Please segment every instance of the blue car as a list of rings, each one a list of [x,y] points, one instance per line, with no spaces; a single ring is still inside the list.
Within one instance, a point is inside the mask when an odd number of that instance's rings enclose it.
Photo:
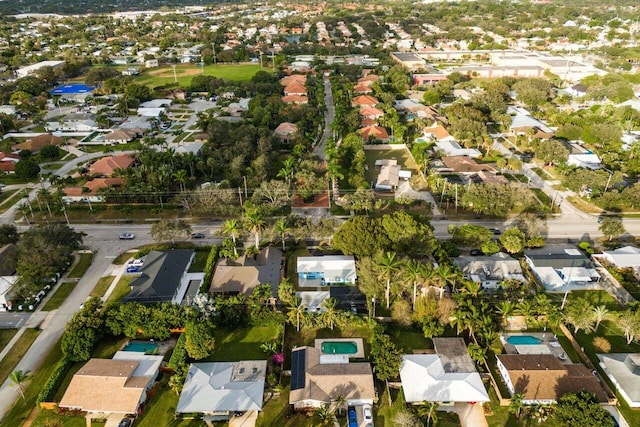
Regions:
[[[355,408],[349,406],[348,411],[348,417],[349,427],[358,427],[357,416]]]
[[[139,267],[135,266],[128,266],[126,269],[126,273],[139,273],[140,271]]]

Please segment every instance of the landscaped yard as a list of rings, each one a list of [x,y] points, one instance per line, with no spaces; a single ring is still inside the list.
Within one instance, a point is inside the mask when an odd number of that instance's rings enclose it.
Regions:
[[[260,345],[265,342],[272,341],[278,338],[278,332],[274,326],[254,326],[252,327],[242,328],[230,331],[224,330],[215,330],[215,349],[212,355],[205,359],[207,361],[227,361],[267,359],[268,355],[260,349]]]
[[[93,253],[88,253],[84,252],[77,255],[79,255],[77,262],[73,266],[66,277],[70,278],[81,278],[90,266],[93,260]]]
[[[202,74],[235,81],[248,81],[261,69],[259,64],[241,64],[219,65],[209,65],[204,67],[188,64],[183,65],[177,65],[175,68],[175,76],[173,68],[168,66],[149,69],[142,72],[136,79],[136,83],[144,84],[153,88],[159,86],[173,83],[177,80],[178,85],[182,87],[186,87],[190,85],[194,76]]]
[[[40,333],[40,330],[32,329],[26,329],[15,343],[11,350],[0,362],[0,384],[6,380]]]
[[[94,287],[90,294],[90,297],[94,297],[101,298],[105,293],[112,282],[115,276],[104,276],[99,279],[97,283]]]
[[[51,311],[57,309],[63,303],[73,290],[75,288],[76,282],[63,282],[56,286],[57,288],[54,293],[47,302],[42,309],[44,311]]]
[[[256,423],[256,427],[309,427],[314,426],[314,421],[312,417],[304,414],[296,413],[290,410],[289,401],[290,388],[287,383],[279,396],[271,399],[265,403]]]
[[[196,272],[203,272],[205,268],[207,259],[209,255],[210,249],[211,248],[205,247],[200,248],[199,246],[195,253],[195,257],[193,262],[189,268],[189,273]]]
[[[379,150],[365,150],[367,166],[366,178],[368,182],[375,181],[378,175],[379,169],[375,167],[375,160],[392,159],[396,159],[402,170],[411,170],[412,174],[416,174],[418,170],[418,166],[412,159],[408,150],[406,149],[396,149],[392,150],[384,149]]]
[[[17,332],[19,330],[15,329],[0,329],[0,350],[1,352],[4,348]]]
[[[105,303],[105,307],[107,305],[120,303],[120,302],[131,290],[129,285],[135,278],[139,277],[139,273],[138,275],[123,275],[118,282],[110,295]]]

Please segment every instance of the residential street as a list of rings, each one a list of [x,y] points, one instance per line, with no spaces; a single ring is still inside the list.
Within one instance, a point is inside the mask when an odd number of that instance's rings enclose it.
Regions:
[[[324,97],[326,107],[323,134],[318,145],[314,149],[313,153],[326,161],[326,157],[324,151],[325,144],[328,138],[331,137],[331,125],[335,118],[335,108],[333,100],[333,97],[330,80],[326,77],[323,82],[325,98]]]

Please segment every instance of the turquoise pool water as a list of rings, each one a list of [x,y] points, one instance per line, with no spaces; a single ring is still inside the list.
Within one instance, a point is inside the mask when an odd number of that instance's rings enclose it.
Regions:
[[[542,340],[537,338],[533,336],[525,335],[518,335],[516,336],[511,336],[506,339],[507,343],[514,345],[536,345],[542,343]]]
[[[321,350],[323,354],[336,354],[351,355],[357,353],[357,344],[352,341],[344,341],[336,342],[330,341],[326,341],[321,344]]]
[[[134,341],[130,341],[123,349],[123,351],[135,352],[146,353],[154,353],[158,350],[158,346],[155,342]]]

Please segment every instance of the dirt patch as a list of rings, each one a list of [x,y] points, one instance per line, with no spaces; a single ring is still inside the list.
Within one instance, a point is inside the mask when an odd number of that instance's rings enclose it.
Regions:
[[[202,73],[202,71],[198,69],[191,68],[185,69],[176,68],[175,73],[175,77],[185,77],[197,75]],[[172,69],[160,69],[154,70],[148,72],[150,75],[158,77],[166,78],[170,78],[174,77],[174,73]]]

